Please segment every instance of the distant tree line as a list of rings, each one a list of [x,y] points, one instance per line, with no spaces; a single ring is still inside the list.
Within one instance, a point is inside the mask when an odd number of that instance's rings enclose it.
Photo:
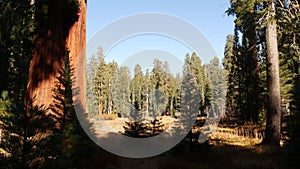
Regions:
[[[176,116],[180,114],[181,98],[183,78],[185,72],[179,73],[174,76],[170,71],[169,65],[167,61],[163,62],[157,59],[153,59],[153,66],[152,70],[147,69],[143,71],[142,67],[138,63],[134,68],[134,73],[131,77],[129,68],[125,66],[120,66],[114,61],[106,63],[101,47],[99,48],[98,53],[90,58],[87,68],[87,85],[89,109],[91,115],[103,114],[120,113],[124,116],[129,116],[134,112],[141,112],[143,116],[147,117],[151,116],[164,115]],[[199,102],[195,105],[199,110],[199,115],[209,114],[212,108],[215,110],[211,116],[218,116],[224,113],[226,90],[225,77],[223,69],[220,66],[219,60],[216,56],[209,64],[203,64],[200,58],[196,53],[186,54],[184,62],[184,68],[187,64],[190,68],[182,71],[190,71],[197,85],[196,88],[199,95]]]

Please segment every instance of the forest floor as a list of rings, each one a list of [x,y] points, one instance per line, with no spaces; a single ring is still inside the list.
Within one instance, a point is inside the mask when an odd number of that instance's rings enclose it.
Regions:
[[[282,148],[258,145],[254,146],[242,146],[220,145],[196,144],[191,146],[183,144],[180,144],[165,153],[151,158],[136,159],[120,157],[109,153],[102,150],[88,158],[88,162],[84,164],[85,168],[117,169],[295,169],[298,167],[293,167],[294,163],[291,158],[288,158],[288,154],[286,150]]]
[[[258,144],[262,141],[260,139],[244,137],[233,135],[214,133],[216,134],[211,134],[208,141],[202,144],[197,143],[189,144],[185,141],[183,141],[173,148],[163,154],[154,157],[139,159],[134,159],[116,156],[101,149],[97,152],[93,154],[86,159],[82,161],[84,168],[118,169],[293,169],[295,164],[297,161],[297,157],[292,158],[290,157],[286,148],[268,146]],[[120,126],[116,127],[118,123],[123,124],[122,120],[119,119],[119,122],[115,121],[110,121],[109,123],[114,125],[114,128],[121,129]]]

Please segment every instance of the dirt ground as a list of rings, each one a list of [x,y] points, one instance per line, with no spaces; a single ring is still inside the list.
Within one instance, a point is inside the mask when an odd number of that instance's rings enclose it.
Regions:
[[[100,151],[88,158],[88,163],[83,164],[85,168],[117,169],[293,169],[298,167],[294,167],[294,161],[288,157],[286,150],[278,148],[263,146],[249,146],[245,147],[224,145],[218,146],[203,144],[193,145],[192,147],[182,144],[177,146],[165,153],[155,157],[140,159],[133,159],[116,156],[107,152]]]
[[[135,159],[120,157],[100,149],[81,161],[83,168],[117,169],[294,169],[297,163],[299,158],[296,156],[291,157],[286,149],[282,147],[275,147],[260,145],[261,140],[237,136],[217,133],[210,134],[210,140],[202,144],[197,143],[190,144],[185,141],[183,141],[173,148],[163,154],[154,157],[139,159]],[[120,130],[122,129],[121,124],[124,124],[124,120],[119,119],[115,121],[109,121],[108,123],[112,125],[115,129]],[[172,123],[172,119],[168,118],[163,120],[170,125]]]

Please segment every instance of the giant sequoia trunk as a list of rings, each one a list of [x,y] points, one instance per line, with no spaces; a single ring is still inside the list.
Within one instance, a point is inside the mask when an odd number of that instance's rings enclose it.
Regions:
[[[83,111],[81,112],[83,116],[79,118],[86,118],[85,115],[87,114],[86,99],[86,44],[86,1],[88,0],[78,0],[80,4],[79,5],[80,9],[78,21],[73,25],[69,32],[69,35],[67,39],[67,47],[70,52],[70,57],[71,65],[76,69],[75,72],[75,77],[73,85],[73,89],[76,89],[76,92],[72,92],[77,94],[73,96],[74,103],[76,107],[81,109]]]
[[[280,145],[281,133],[281,103],[280,90],[279,67],[279,61],[277,37],[277,24],[275,18],[275,3],[271,0],[268,2],[271,9],[269,16],[269,21],[267,25],[266,31],[267,51],[267,61],[268,65],[267,74],[267,85],[268,95],[267,116],[266,133],[264,141],[265,144],[271,144]]]
[[[81,62],[80,67],[82,70],[81,75],[85,74],[85,57],[84,53],[86,29],[86,0],[78,0],[80,9],[79,14],[74,5],[69,3],[71,1],[61,0],[53,0],[48,2],[48,11],[47,18],[36,18],[39,28],[38,37],[35,48],[33,51],[33,57],[30,64],[29,77],[27,90],[29,99],[33,99],[35,105],[44,105],[47,109],[53,100],[53,93],[52,91],[55,85],[55,80],[59,70],[62,68],[62,64],[65,53],[69,50],[69,54],[72,66],[79,66],[75,63]],[[75,87],[79,87],[80,92],[85,92],[84,88],[85,76],[76,79]],[[84,97],[80,95],[76,97],[76,100],[81,100],[82,106],[84,103]],[[36,1],[37,5],[41,1]]]

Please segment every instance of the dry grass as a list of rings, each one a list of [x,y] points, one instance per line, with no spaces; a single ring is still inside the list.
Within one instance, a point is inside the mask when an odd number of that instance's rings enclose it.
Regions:
[[[1,156],[5,158],[6,158],[11,156],[12,155],[1,148],[0,149],[0,158]]]
[[[94,165],[88,164],[93,168],[116,169],[174,169],[292,169],[298,167],[291,166],[286,150],[284,148],[257,145],[261,142],[261,139],[256,137],[240,136],[237,131],[233,128],[216,127],[214,129],[215,133],[210,134],[208,144],[196,144],[191,147],[186,143],[180,144],[171,150],[161,155],[149,158],[141,159],[132,159],[115,156],[110,154],[111,158],[116,160],[113,161],[103,161],[104,157],[100,155],[92,156]],[[124,124],[125,120],[119,117],[118,119],[106,121],[107,123],[115,128],[121,128]],[[172,126],[175,120],[170,117],[162,117],[163,123],[167,126]],[[201,127],[193,130],[197,131],[201,130]],[[216,126],[211,126],[209,128],[215,127]]]
[[[244,146],[252,146],[257,145],[261,143],[262,139],[256,138],[257,137],[252,138],[250,137],[240,136],[231,132],[232,129],[221,128],[217,128],[214,133],[213,133],[209,136],[209,140],[210,144],[215,145],[221,145],[219,144],[225,145]]]
[[[224,145],[247,146],[251,146],[259,144],[262,140],[262,137],[256,137],[255,136],[259,134],[253,134],[254,136],[255,137],[246,136],[241,136],[241,128],[243,128],[243,132],[248,133],[252,133],[246,129],[250,128],[249,127],[229,128],[221,127],[217,127],[217,125],[211,124],[213,125],[209,125],[204,128],[201,126],[194,126],[192,130],[192,132],[196,132],[200,133],[201,132],[205,134],[210,133],[210,131],[214,131],[213,133],[209,134],[210,142],[211,145],[217,145],[221,144]],[[95,117],[96,120],[94,124],[95,124],[96,128],[100,128],[103,127],[109,131],[106,132],[113,132],[113,130],[109,130],[108,126],[109,127],[113,128],[115,131],[123,133],[124,132],[124,128],[125,122],[130,120],[123,118],[118,118],[117,115],[113,114],[104,114],[100,116]],[[174,126],[176,119],[173,118],[169,116],[160,116],[162,117],[158,117],[164,125],[164,129],[167,131],[172,127]],[[246,134],[242,133],[242,135]]]
[[[141,159],[133,159],[121,157],[103,152],[99,152],[91,157],[92,161],[87,160],[89,168],[85,166],[85,168],[121,169],[191,169],[293,169],[293,166],[290,166],[286,157],[284,149],[265,146],[252,146],[244,147],[223,145],[215,146],[211,146],[198,144],[189,149],[187,145],[176,147],[166,153],[153,157]]]
[[[117,114],[104,114],[100,115],[96,115],[95,118],[96,122],[98,120],[114,120],[118,118]]]

